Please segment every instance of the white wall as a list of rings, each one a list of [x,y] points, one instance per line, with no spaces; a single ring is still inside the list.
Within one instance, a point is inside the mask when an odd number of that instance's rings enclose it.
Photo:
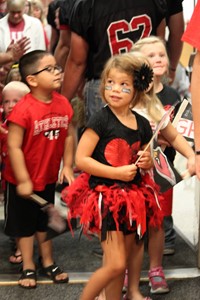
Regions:
[[[194,7],[197,2],[197,0],[184,0],[183,3],[183,8],[185,22],[186,20],[187,22],[190,18],[192,14]]]
[[[173,215],[175,227],[180,235],[195,249],[199,248],[198,247],[199,239],[199,224],[200,212],[199,214],[200,208],[200,182],[194,175],[193,177],[185,180],[180,183],[174,187],[173,208]],[[186,21],[190,20],[192,14],[195,6],[196,1],[192,0],[183,0],[183,9],[185,22]],[[186,161],[181,155],[177,154],[176,157],[175,164],[177,168],[180,172],[184,171],[186,168]]]

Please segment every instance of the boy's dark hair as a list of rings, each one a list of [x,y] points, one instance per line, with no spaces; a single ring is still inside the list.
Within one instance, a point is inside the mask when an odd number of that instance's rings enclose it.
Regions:
[[[45,56],[49,54],[50,56],[50,53],[46,51],[42,50],[36,50],[29,52],[21,57],[19,61],[19,70],[21,77],[21,81],[25,83],[26,84],[28,84],[26,80],[26,77],[38,71],[37,69],[38,65],[38,62]]]

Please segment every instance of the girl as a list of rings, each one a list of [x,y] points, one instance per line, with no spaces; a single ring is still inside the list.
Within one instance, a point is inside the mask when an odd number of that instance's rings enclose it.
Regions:
[[[143,246],[137,246],[138,237],[142,238],[146,230],[146,210],[152,226],[159,227],[162,222],[162,214],[155,200],[155,192],[157,188],[146,172],[143,176],[140,171],[151,168],[150,150],[142,151],[151,139],[152,133],[149,122],[139,114],[130,109],[150,98],[145,92],[152,80],[152,69],[140,59],[129,54],[115,56],[109,59],[102,74],[101,87],[101,94],[107,105],[92,116],[87,125],[78,145],[76,155],[76,166],[91,175],[81,174],[72,185],[63,190],[62,195],[70,209],[71,217],[80,216],[80,221],[86,234],[88,230],[99,234],[101,244],[104,254],[104,265],[92,275],[81,296],[80,300],[94,300],[105,287],[106,300],[114,299],[120,300],[125,271],[129,257],[130,252],[134,251],[136,257],[143,257]],[[140,261],[134,265],[134,270],[139,278],[141,266]],[[84,187],[84,179],[89,177],[89,188]],[[135,163],[140,153],[145,153],[136,165]],[[144,299],[139,291],[140,299]],[[116,283],[113,289],[113,282]]]
[[[51,37],[51,26],[48,24],[46,16],[45,8],[42,1],[38,0],[31,0],[30,3],[30,15],[34,17],[39,19],[41,22],[43,26],[44,31],[44,35],[46,47],[47,50],[49,50]]]
[[[162,227],[156,230],[150,227],[148,231],[148,237],[149,241],[148,245],[148,249],[150,257],[150,263],[149,278],[151,289],[151,293],[156,293],[156,294],[169,292],[169,289],[165,279],[164,273],[162,267],[162,260],[164,245],[164,231]],[[148,57],[148,59],[152,65],[154,73],[156,91],[158,94],[158,87],[168,89],[168,87],[164,87],[161,82],[161,79],[167,70],[168,62],[166,50],[162,41],[156,37],[149,37],[138,41],[134,46],[133,51],[133,55],[143,56],[142,54],[137,52],[139,50]],[[172,145],[176,150],[184,155],[188,160],[188,166],[190,173],[194,173],[194,153],[193,151],[187,142],[176,130],[168,120],[166,120],[161,129],[162,140],[160,138],[160,143],[167,145]],[[153,88],[148,93],[152,94],[151,101],[141,105],[136,105],[133,109],[150,120],[152,127],[154,129],[160,118],[165,112],[159,100],[154,94]],[[166,216],[170,210],[168,202],[173,200],[171,190],[163,194],[163,197],[160,203],[164,215]],[[129,273],[129,286],[128,293],[123,299],[132,299],[136,284]],[[134,256],[129,262],[129,272],[133,270],[134,260]],[[172,103],[168,102],[168,105],[173,104],[177,101],[177,96]],[[173,152],[169,158],[173,157]]]

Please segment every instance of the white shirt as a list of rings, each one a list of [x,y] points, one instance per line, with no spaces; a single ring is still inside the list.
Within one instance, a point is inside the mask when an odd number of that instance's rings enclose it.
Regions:
[[[44,35],[43,27],[39,19],[24,14],[23,17],[25,23],[24,24],[23,36],[29,37],[30,39],[30,49],[26,52],[29,52],[35,50],[44,50],[46,49]],[[0,52],[6,52],[7,48],[11,42],[10,31],[9,25],[8,22],[8,13],[7,15],[0,19]]]

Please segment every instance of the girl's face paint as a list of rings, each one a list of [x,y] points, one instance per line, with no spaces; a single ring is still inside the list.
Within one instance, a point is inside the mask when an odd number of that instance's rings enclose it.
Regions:
[[[112,90],[112,86],[105,86],[105,90]]]
[[[130,94],[131,93],[131,89],[126,88],[122,88],[122,90],[120,90],[124,93],[126,93]]]
[[[121,92],[130,94],[131,93],[131,89],[125,88],[123,88],[122,87]],[[105,90],[112,90],[112,86],[105,86]]]

